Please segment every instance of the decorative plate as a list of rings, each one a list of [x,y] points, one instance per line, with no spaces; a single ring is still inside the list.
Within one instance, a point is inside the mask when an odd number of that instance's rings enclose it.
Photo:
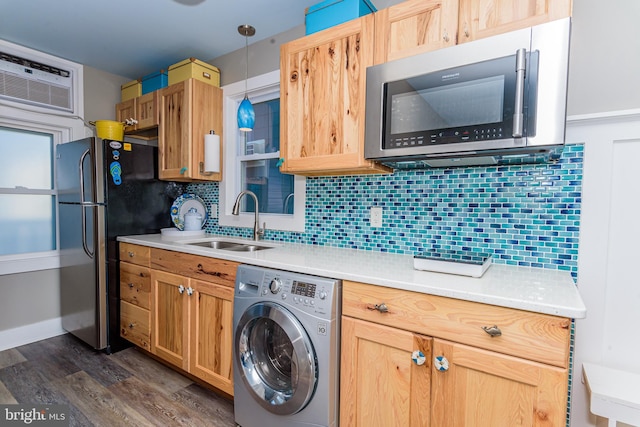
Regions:
[[[208,214],[203,200],[198,196],[194,194],[183,194],[175,200],[171,208],[171,218],[175,226],[180,230],[184,230],[184,214],[189,211],[190,208],[195,208],[197,212],[203,216],[202,227],[204,227],[208,218]]]

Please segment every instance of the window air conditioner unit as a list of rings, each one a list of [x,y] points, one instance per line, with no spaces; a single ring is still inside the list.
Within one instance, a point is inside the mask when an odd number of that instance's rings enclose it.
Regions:
[[[37,106],[70,112],[74,112],[73,97],[74,70],[68,70],[55,66],[32,60],[0,50],[0,98],[29,104]]]

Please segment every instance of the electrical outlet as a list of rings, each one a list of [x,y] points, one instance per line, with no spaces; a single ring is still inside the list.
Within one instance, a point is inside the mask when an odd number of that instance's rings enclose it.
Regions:
[[[370,208],[370,223],[371,227],[382,227],[382,207],[377,207],[375,206]]]
[[[218,206],[216,203],[212,203],[210,206],[210,218],[212,219],[216,219],[218,216]]]

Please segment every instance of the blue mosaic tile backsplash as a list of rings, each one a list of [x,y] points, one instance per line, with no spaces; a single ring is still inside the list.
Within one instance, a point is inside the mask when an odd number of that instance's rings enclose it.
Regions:
[[[492,253],[496,263],[566,270],[576,276],[583,162],[583,144],[566,145],[560,160],[554,164],[470,167],[466,168],[397,171],[391,175],[374,175],[306,178],[306,231],[301,233],[266,230],[265,239],[270,240],[351,248],[375,251],[414,254],[433,249],[453,249]],[[207,204],[218,203],[219,193],[218,183],[188,184],[186,191],[200,195]],[[207,232],[251,238],[252,228],[219,227],[217,219],[210,219],[206,226]],[[373,206],[383,207],[383,227],[372,228],[369,221],[369,209]]]

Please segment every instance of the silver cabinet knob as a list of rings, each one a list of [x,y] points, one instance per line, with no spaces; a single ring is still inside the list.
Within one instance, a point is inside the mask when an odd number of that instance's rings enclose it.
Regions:
[[[482,329],[488,334],[492,337],[502,336],[501,330],[496,326],[498,325],[495,325],[490,327],[484,326],[482,326]]]
[[[183,294],[185,290],[185,287],[183,285],[179,285],[178,290],[180,294]]]
[[[367,309],[372,310],[376,310],[380,312],[381,313],[386,313],[389,311],[388,308],[385,303],[379,303],[381,304],[376,304],[372,306],[367,306]]]

